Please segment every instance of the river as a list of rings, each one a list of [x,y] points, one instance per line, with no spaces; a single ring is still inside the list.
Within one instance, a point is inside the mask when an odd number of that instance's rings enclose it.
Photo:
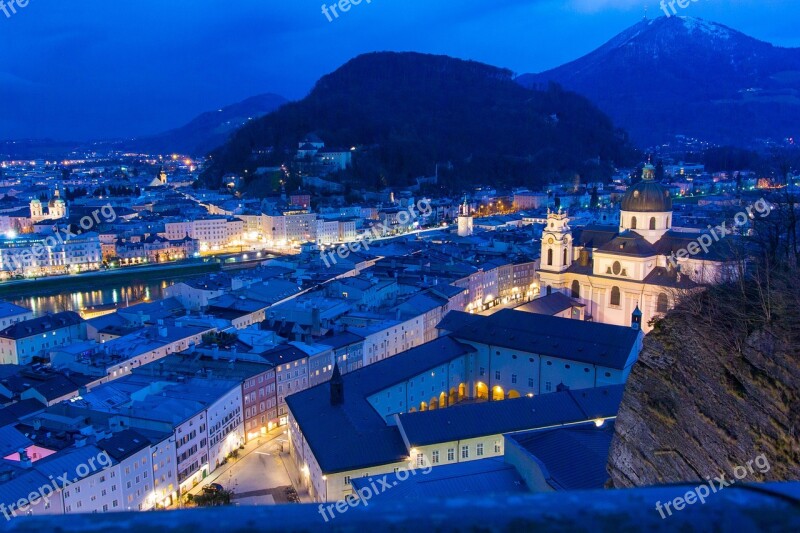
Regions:
[[[62,290],[55,288],[48,291],[29,296],[10,297],[4,299],[18,305],[31,309],[36,316],[65,311],[72,311],[79,312],[83,309],[114,304],[124,307],[126,303],[132,305],[139,302],[157,300],[162,298],[164,289],[178,281],[194,276],[187,276],[183,278],[156,279],[144,281],[121,281],[117,283],[108,282],[94,290],[82,290],[73,288]]]

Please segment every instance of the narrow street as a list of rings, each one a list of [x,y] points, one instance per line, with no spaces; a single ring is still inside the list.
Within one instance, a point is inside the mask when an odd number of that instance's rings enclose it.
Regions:
[[[297,487],[299,477],[288,453],[288,441],[285,428],[281,427],[274,430],[265,436],[247,443],[237,458],[218,468],[195,487],[186,493],[196,495],[201,493],[203,488],[212,483],[220,484],[227,490],[233,490],[233,504],[241,506],[283,504],[289,503],[286,492],[287,487],[295,487],[302,502],[310,501],[306,492]]]

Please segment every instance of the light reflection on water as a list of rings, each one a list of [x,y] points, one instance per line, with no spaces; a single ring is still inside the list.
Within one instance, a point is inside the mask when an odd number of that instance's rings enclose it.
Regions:
[[[163,298],[164,289],[173,284],[176,280],[153,280],[145,282],[133,282],[123,285],[110,285],[101,289],[91,291],[73,290],[60,291],[55,288],[51,293],[24,297],[9,298],[9,301],[32,310],[36,316],[65,311],[73,311],[78,312],[82,309],[113,304],[123,307],[144,301],[151,301]]]

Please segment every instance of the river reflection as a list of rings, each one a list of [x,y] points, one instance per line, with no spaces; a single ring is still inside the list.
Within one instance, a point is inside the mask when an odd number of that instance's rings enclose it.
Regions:
[[[57,288],[46,294],[40,294],[24,297],[10,298],[9,300],[18,305],[31,309],[36,316],[65,311],[72,311],[79,312],[84,309],[100,306],[115,306],[123,307],[144,301],[150,301],[162,299],[164,289],[173,284],[177,280],[152,280],[117,285],[111,284],[105,287],[90,291],[80,290],[66,290],[60,293]]]

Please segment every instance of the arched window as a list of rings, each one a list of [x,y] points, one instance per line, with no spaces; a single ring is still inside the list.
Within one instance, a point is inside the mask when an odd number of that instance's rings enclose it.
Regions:
[[[553,251],[552,249],[548,249],[547,254],[547,264],[548,266],[552,266],[553,264]]]
[[[580,298],[580,285],[578,281],[576,280],[575,279],[572,283],[572,297],[575,298]]]
[[[637,230],[637,219],[635,216],[631,218],[631,229],[635,230],[636,228]]]
[[[618,287],[614,286],[611,291],[610,301],[610,305],[613,306],[620,306],[621,302],[621,297],[620,290]]]
[[[659,313],[667,313],[669,306],[668,296],[664,293],[658,294],[657,300],[656,311]]]
[[[653,216],[650,220],[650,230],[655,230],[656,228],[656,218],[654,217]]]
[[[568,260],[567,249],[564,249],[563,252],[563,264],[565,267],[568,263]]]

